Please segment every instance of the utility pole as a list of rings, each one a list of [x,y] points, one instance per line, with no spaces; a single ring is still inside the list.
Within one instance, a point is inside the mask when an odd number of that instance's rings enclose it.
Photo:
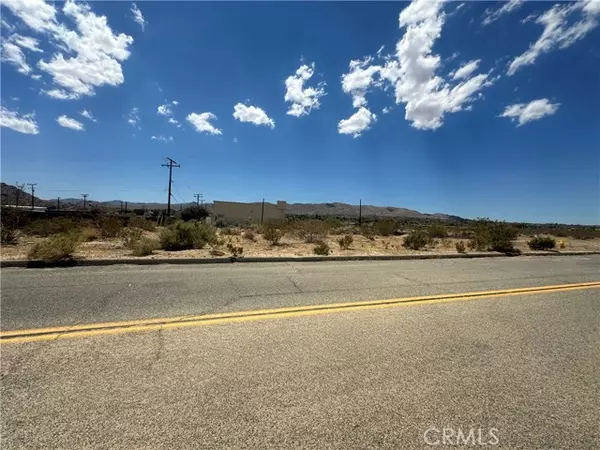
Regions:
[[[125,205],[125,213],[129,212],[128,211],[128,203],[126,200]]]
[[[360,199],[359,202],[359,226],[363,225],[362,224],[362,199]]]
[[[201,201],[203,204],[203,198],[202,200],[203,194],[201,193],[199,193],[194,194],[194,196],[196,199],[197,207],[199,207]]]
[[[60,211],[60,197],[58,197],[57,200],[57,211]]]
[[[34,202],[35,203],[34,199],[36,198],[34,197],[35,191],[35,185],[36,187],[37,183],[27,183],[27,185],[31,187],[31,197],[32,195],[31,202],[31,208],[33,211],[35,206]]]
[[[21,191],[23,191],[25,186],[25,184],[19,184],[18,182],[14,183],[16,184],[17,189],[15,201],[17,209],[19,207],[19,203]]]
[[[87,201],[87,196],[88,198],[89,194],[81,194],[83,198],[83,208],[85,211],[86,207]]]
[[[169,176],[168,193],[168,197],[167,216],[170,217],[171,207],[171,200],[172,174],[172,170],[175,166],[177,168],[181,166],[178,163],[172,159],[168,157],[167,156],[168,164],[162,164],[161,166],[165,167],[169,167]]]
[[[261,214],[261,224],[263,223],[264,219],[264,211],[265,201],[263,197],[262,201]]]

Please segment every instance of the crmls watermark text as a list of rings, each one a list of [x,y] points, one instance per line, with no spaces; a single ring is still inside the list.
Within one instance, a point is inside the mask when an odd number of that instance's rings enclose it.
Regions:
[[[497,445],[499,442],[498,433],[498,429],[494,428],[487,429],[477,428],[471,428],[467,430],[459,428],[444,427],[440,429],[432,426],[423,432],[423,437],[426,444],[433,446],[439,445],[452,446],[476,446]]]

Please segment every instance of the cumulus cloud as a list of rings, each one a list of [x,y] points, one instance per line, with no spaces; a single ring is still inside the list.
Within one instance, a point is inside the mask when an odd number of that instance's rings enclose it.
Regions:
[[[542,54],[557,49],[567,48],[582,38],[599,25],[597,19],[600,14],[600,0],[585,0],[577,2],[555,5],[536,19],[534,23],[541,24],[544,28],[539,38],[522,54],[513,59],[507,71],[508,75],[513,75],[516,71],[525,66],[534,64],[537,58]],[[574,23],[569,23],[570,14],[581,14],[582,18]]]
[[[352,96],[354,108],[359,108],[367,105],[366,94],[372,86],[378,86],[379,82],[377,81],[376,76],[381,71],[382,67],[378,65],[371,65],[373,57],[366,57],[361,60],[352,60],[349,64],[349,72],[342,76],[342,88],[344,92]]]
[[[338,125],[338,132],[341,134],[349,134],[356,138],[360,136],[365,131],[369,129],[372,123],[376,121],[376,115],[372,113],[365,107],[360,107],[359,110],[347,119],[340,121]]]
[[[92,121],[92,122],[96,122],[98,120],[96,120],[91,112],[85,109],[79,113],[79,114],[84,117]]]
[[[269,118],[265,111],[258,107],[254,106],[249,106],[239,103],[234,106],[234,110],[233,117],[241,122],[246,122],[251,123],[255,125],[265,125],[270,127],[273,129],[275,127],[275,123],[273,119]]]
[[[209,122],[212,120],[216,120],[217,118],[215,115],[209,112],[202,113],[190,113],[186,118],[187,121],[191,123],[197,132],[199,132],[214,135],[221,135],[222,131]]]
[[[80,99],[81,95],[73,92],[69,92],[61,89],[53,89],[51,90],[41,90],[41,94],[42,93],[47,96],[55,99],[64,100],[71,100]]]
[[[522,6],[523,2],[522,0],[511,0],[505,2],[500,8],[496,9],[489,8],[485,10],[484,16],[483,25],[488,25],[492,23],[497,20],[504,15],[516,10]]]
[[[461,66],[453,75],[453,80],[464,79],[462,78],[467,78],[479,67],[480,60],[473,60]]]
[[[0,127],[5,127],[24,134],[32,134],[36,135],[39,134],[39,129],[33,113],[24,115],[20,115],[15,111],[11,111],[0,105]]]
[[[293,103],[292,104],[286,114],[298,117],[304,115],[308,115],[312,110],[320,108],[320,98],[325,95],[324,83],[320,83],[317,87],[304,87],[304,84],[313,76],[315,67],[314,62],[310,65],[302,64],[295,74],[288,77],[285,82],[286,88],[285,101]]]
[[[11,42],[2,42],[2,51],[1,58],[2,62],[5,62],[14,65],[17,69],[18,72],[27,75],[32,71],[31,67],[27,64],[26,59],[24,54],[19,46]]]
[[[20,35],[15,33],[11,35],[8,39],[9,41],[13,42],[20,47],[34,52],[43,52],[39,47],[39,41],[33,37],[25,36]]]
[[[406,29],[404,35],[397,44],[395,58],[389,59],[380,71],[381,77],[394,87],[396,104],[405,104],[405,117],[416,129],[436,129],[442,126],[445,114],[471,109],[471,103],[479,97],[481,89],[492,84],[494,80],[489,79],[487,74],[470,75],[476,69],[471,66],[463,69],[457,78],[460,82],[452,84],[436,73],[440,67],[441,57],[433,53],[433,45],[440,36],[446,15],[442,12],[443,0],[415,0],[399,14],[399,26]]]
[[[131,11],[132,15],[134,21],[140,25],[142,29],[142,31],[144,31],[146,23],[145,19],[141,11],[137,6],[135,3],[132,3]]]
[[[78,131],[84,131],[84,125],[80,122],[65,115],[61,115],[56,120],[59,125],[63,127]]]
[[[158,106],[157,113],[158,115],[167,116],[171,116],[173,113],[171,106],[169,104],[165,104]]]
[[[7,0],[2,3],[32,29],[49,37],[49,42],[53,43],[60,51],[54,54],[49,61],[41,60],[36,65],[42,70],[50,74],[57,89],[77,95],[93,95],[96,88],[106,85],[117,86],[123,83],[124,79],[121,63],[130,56],[129,47],[133,42],[133,38],[125,34],[115,34],[110,27],[105,16],[98,16],[91,11],[89,5],[68,0],[62,6],[62,12],[75,23],[76,29],[71,29],[66,25],[57,21],[57,10],[55,6],[42,0]]]
[[[531,121],[538,120],[546,116],[555,114],[560,104],[557,103],[551,104],[547,98],[534,100],[527,104],[515,104],[507,106],[504,111],[500,116],[509,118],[513,120],[518,120],[518,127]]]
[[[139,130],[141,130],[141,119],[139,115],[139,108],[135,107],[133,107],[129,113],[128,115],[127,122],[135,128]]]
[[[151,139],[154,140],[163,141],[161,142],[168,143],[173,142],[174,138],[171,136],[167,136],[160,134],[162,135],[155,136],[151,136]]]

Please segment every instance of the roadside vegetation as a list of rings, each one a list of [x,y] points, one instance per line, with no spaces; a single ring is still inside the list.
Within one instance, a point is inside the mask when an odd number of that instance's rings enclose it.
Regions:
[[[167,219],[140,213],[81,212],[42,214],[3,208],[0,217],[0,232],[3,259],[47,258],[52,259],[85,258],[140,257],[157,254],[165,258],[183,251],[185,256],[203,257],[219,256],[235,258],[252,256],[369,255],[389,255],[418,252],[464,253],[493,251],[512,255],[531,250],[600,250],[600,228],[590,226],[513,224],[485,219],[467,220],[379,219],[365,218],[359,223],[355,218],[291,217],[282,222],[252,223],[225,223],[218,219],[215,226],[204,220],[206,212],[195,206],[176,213],[180,218]]]

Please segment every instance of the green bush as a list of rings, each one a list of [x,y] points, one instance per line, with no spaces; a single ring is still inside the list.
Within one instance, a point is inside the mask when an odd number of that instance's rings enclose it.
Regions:
[[[438,223],[433,223],[428,229],[428,231],[430,238],[438,238],[442,239],[448,237],[448,231],[446,227],[442,224]]]
[[[403,246],[406,248],[413,250],[417,250],[421,249],[425,247],[431,243],[431,239],[428,233],[422,230],[415,230],[410,233],[404,237]]]
[[[344,250],[348,250],[352,244],[353,242],[353,236],[348,234],[338,239],[338,243],[341,249]]]
[[[370,240],[374,240],[374,233],[373,228],[368,225],[363,225],[361,228],[361,232],[364,237]]]
[[[373,230],[375,234],[385,237],[389,236],[394,234],[398,227],[398,225],[396,221],[392,219],[386,219],[380,220],[375,222],[373,226]]]
[[[141,240],[143,232],[140,228],[126,228],[121,231],[120,235],[125,248],[132,249],[136,242]]]
[[[133,255],[139,257],[151,255],[158,247],[158,243],[156,240],[145,237],[138,240],[133,242],[130,246]]]
[[[530,249],[535,250],[547,250],[554,249],[556,245],[556,241],[552,237],[546,236],[536,236],[527,242]]]
[[[183,221],[202,220],[209,216],[208,212],[205,208],[197,206],[191,206],[183,209],[181,213],[181,218]]]
[[[100,219],[99,224],[98,223],[101,236],[107,238],[111,238],[118,237],[123,227],[123,224],[121,219],[115,216],[105,216]]]
[[[455,243],[456,251],[459,253],[466,253],[466,247],[464,241],[461,240],[461,241]]]
[[[518,230],[504,222],[498,221],[492,221],[485,219],[478,219],[473,226],[473,237],[470,244],[470,247],[479,251],[485,251],[485,250],[501,252],[511,254],[515,252],[513,241],[517,238]]]
[[[131,216],[128,221],[128,227],[133,228],[139,228],[148,231],[156,231],[156,225],[155,221],[146,219],[142,217],[138,216]]]
[[[55,235],[48,238],[41,242],[34,245],[28,254],[28,259],[39,260],[46,260],[55,261],[68,259],[72,258],[78,244],[78,235],[75,233],[62,233],[64,234]]]
[[[56,234],[67,233],[78,229],[82,225],[69,218],[60,217],[51,219],[43,218],[35,220],[28,225],[25,229],[26,234],[43,237],[47,237]]]
[[[227,227],[225,227],[220,229],[220,235],[228,236],[237,235],[238,233],[233,228]]]
[[[327,243],[323,242],[319,242],[313,249],[313,253],[317,255],[325,256],[329,255],[330,251],[330,248]]]
[[[176,251],[196,248],[197,249],[203,248],[207,244],[212,244],[217,242],[216,229],[210,225],[200,222],[188,222],[178,221],[162,230],[160,234],[160,247],[166,250]]]
[[[273,245],[278,245],[280,241],[284,234],[284,231],[280,228],[274,223],[265,223],[262,228],[262,234],[264,239],[268,241]]]

